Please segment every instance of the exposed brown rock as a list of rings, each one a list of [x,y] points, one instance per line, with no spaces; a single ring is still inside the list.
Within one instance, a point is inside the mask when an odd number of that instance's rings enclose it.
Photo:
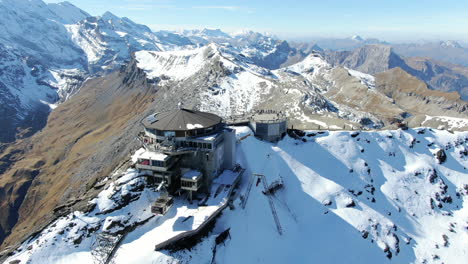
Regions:
[[[54,218],[53,209],[70,201],[73,208],[86,208],[86,203],[77,198],[97,192],[92,187],[97,180],[107,175],[123,160],[128,159],[130,151],[136,144],[134,136],[139,129],[139,122],[156,96],[154,86],[147,83],[144,73],[133,67],[132,62],[129,67],[113,73],[108,76],[89,80],[77,95],[61,105],[50,114],[47,125],[43,130],[32,137],[9,146],[0,156],[0,167],[3,173],[0,179],[0,229],[7,237],[1,247],[13,245],[44,226]]]

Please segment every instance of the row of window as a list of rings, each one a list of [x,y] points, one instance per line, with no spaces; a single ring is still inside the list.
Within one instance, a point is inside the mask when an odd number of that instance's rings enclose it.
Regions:
[[[188,188],[192,188],[196,187],[196,182],[191,182],[182,180],[181,182],[181,186],[184,187]]]
[[[141,159],[139,163],[141,165],[145,165],[159,167],[166,167],[166,166],[165,162],[156,160],[153,160]]]
[[[180,144],[181,147],[195,148],[204,149],[212,149],[212,144],[210,143],[195,142],[189,141],[181,141]]]
[[[172,137],[186,137],[201,136],[209,134],[214,132],[218,130],[221,126],[222,125],[215,125],[217,126],[200,129],[197,129],[185,131],[163,131],[150,128],[145,128],[148,132],[157,136]]]
[[[187,181],[181,180],[181,185],[182,187],[191,188],[197,188],[196,182]],[[160,184],[162,182],[163,178],[161,177],[154,177],[154,179],[153,179],[155,184]]]

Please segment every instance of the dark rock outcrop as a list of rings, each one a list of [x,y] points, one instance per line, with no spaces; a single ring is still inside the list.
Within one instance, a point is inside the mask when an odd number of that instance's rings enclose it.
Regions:
[[[447,158],[447,156],[444,150],[443,149],[439,149],[436,153],[436,157],[439,163],[441,164],[445,162]]]

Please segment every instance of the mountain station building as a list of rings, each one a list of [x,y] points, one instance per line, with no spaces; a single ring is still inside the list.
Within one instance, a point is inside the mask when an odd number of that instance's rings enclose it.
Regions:
[[[146,150],[138,155],[136,168],[147,175],[157,184],[165,181],[165,186],[169,192],[175,192],[179,190],[187,190],[192,198],[192,192],[209,192],[212,181],[226,169],[233,169],[235,165],[236,142],[235,131],[229,128],[222,122],[222,118],[214,114],[181,108],[173,111],[152,114],[143,120],[144,131],[138,135]]]

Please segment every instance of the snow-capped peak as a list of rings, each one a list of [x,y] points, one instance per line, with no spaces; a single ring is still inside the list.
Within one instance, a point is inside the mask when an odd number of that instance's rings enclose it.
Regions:
[[[210,43],[209,45],[194,49],[186,50],[160,52],[154,51],[140,51],[135,53],[135,57],[137,61],[137,66],[142,69],[147,73],[148,78],[155,78],[168,77],[174,80],[179,80],[187,78],[194,75],[197,72],[205,65],[209,62],[208,58],[212,58],[219,54],[218,44]]]
[[[86,18],[91,16],[91,15],[70,3],[70,2],[66,1],[65,2],[55,3],[51,3],[47,4],[50,10],[51,9],[58,17],[62,18],[63,22],[67,24],[71,24],[76,23]]]
[[[303,60],[297,63],[290,66],[286,67],[287,70],[296,72],[300,73],[309,72],[315,72],[314,69],[319,68],[328,68],[332,67],[330,65],[319,53],[313,52],[313,53],[309,55]]]
[[[106,11],[101,17],[103,18],[101,19],[112,20],[119,20],[120,18],[109,11]]]
[[[213,39],[220,38],[227,39],[231,38],[228,34],[219,29],[204,28],[204,29],[199,30],[201,29],[184,30],[179,33],[186,36],[205,38],[209,40],[215,38]]]
[[[443,48],[444,47],[461,48],[463,47],[456,41],[452,40],[447,40],[449,41],[441,41],[440,44]]]
[[[357,35],[355,35],[351,37],[351,39],[359,42],[364,41],[364,40],[361,36]]]
[[[221,30],[219,29],[213,29],[205,28],[199,32],[201,33],[201,34],[206,36],[213,37],[220,37],[229,38],[229,35]]]

